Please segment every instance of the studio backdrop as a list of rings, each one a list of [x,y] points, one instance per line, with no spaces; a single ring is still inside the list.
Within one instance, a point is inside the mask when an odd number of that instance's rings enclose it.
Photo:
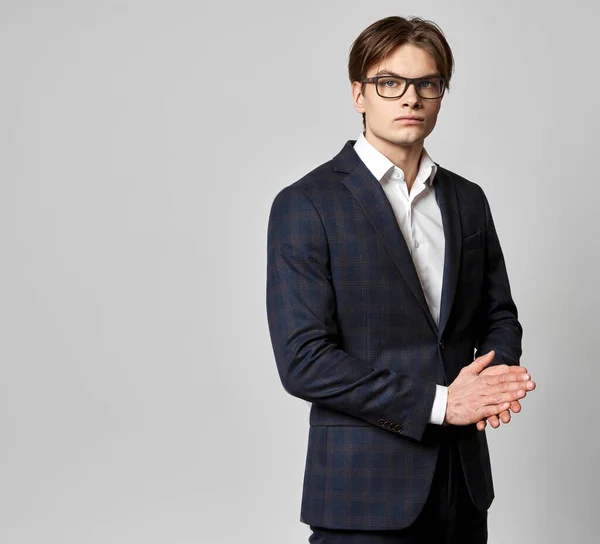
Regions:
[[[420,16],[440,24],[455,54],[456,70],[427,149],[436,162],[480,185],[490,200],[524,334],[522,363],[539,385],[509,425],[487,430],[497,497],[490,511],[490,543],[548,544],[596,542],[599,445],[595,420],[600,373],[597,355],[599,293],[598,158],[598,9],[593,2],[402,1],[205,2],[188,0],[3,0],[0,4],[0,364],[0,542],[14,544],[302,543],[310,532],[299,520],[310,406],[282,390],[270,344],[265,310],[266,228],[271,203],[278,192],[336,154],[347,140],[357,138],[363,126],[352,105],[346,64],[351,43],[367,25],[387,15]]]

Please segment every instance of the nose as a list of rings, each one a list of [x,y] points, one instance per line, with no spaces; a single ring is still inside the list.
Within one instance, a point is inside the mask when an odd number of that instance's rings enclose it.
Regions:
[[[400,99],[402,100],[403,104],[410,107],[414,107],[421,104],[421,98],[418,96],[414,82],[410,82],[405,92]]]

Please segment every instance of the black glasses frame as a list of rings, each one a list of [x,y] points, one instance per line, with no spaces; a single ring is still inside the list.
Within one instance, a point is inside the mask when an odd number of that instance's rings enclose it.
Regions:
[[[445,79],[439,76],[434,76],[415,78],[408,78],[400,76],[383,75],[381,76],[376,76],[361,80],[360,83],[374,83],[375,85],[376,91],[379,96],[385,99],[397,99],[402,97],[407,91],[410,85],[413,84],[417,94],[420,98],[425,99],[437,100],[443,96],[445,92],[446,86]],[[405,81],[405,89],[400,95],[392,97],[382,96],[379,91],[378,82],[381,79],[397,79]],[[423,81],[431,80],[433,79],[440,79],[442,82],[442,91],[440,95],[434,98],[422,96],[419,92],[419,88],[417,84]]]

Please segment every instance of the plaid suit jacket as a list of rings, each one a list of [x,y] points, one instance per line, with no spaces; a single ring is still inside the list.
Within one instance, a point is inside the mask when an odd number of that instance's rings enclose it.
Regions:
[[[443,220],[445,256],[439,328],[432,318],[408,248],[383,189],[352,148],[355,141],[348,141],[338,155],[277,194],[270,211],[267,239],[267,315],[273,349],[281,382],[289,393],[312,403],[300,521],[311,525],[348,530],[402,529],[414,521],[427,499],[437,459],[441,434],[449,431],[456,435],[467,485],[476,507],[487,510],[494,495],[486,436],[474,426],[441,428],[428,422],[437,384],[451,384],[463,366],[492,349],[496,350],[495,364],[519,365],[522,330],[511,294],[506,269],[487,199],[479,186],[439,166],[433,184]]]

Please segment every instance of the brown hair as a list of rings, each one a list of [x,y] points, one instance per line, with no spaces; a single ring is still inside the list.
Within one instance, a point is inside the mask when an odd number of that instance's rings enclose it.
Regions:
[[[451,49],[441,29],[433,22],[417,17],[404,18],[397,16],[392,16],[377,21],[362,31],[353,43],[350,50],[348,65],[349,78],[351,82],[360,81],[365,78],[370,67],[384,60],[388,54],[398,47],[406,44],[410,44],[423,49],[430,53],[436,63],[437,67],[445,81],[448,90],[454,67],[454,61]],[[363,112],[363,125],[365,122],[365,116]]]

